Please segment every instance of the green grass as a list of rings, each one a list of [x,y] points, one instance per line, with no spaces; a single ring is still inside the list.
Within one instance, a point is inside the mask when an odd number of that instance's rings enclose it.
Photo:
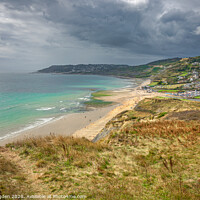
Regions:
[[[153,98],[160,99],[169,99],[171,97],[165,97],[157,96]]]
[[[83,103],[87,106],[92,107],[102,107],[107,106],[112,104],[113,102],[106,101],[95,99],[91,99],[90,101]]]
[[[167,113],[168,112],[163,112],[159,114],[158,117],[159,118],[160,118],[164,117]]]
[[[114,102],[106,101],[99,99],[98,98],[107,96],[111,96],[110,92],[108,91],[98,91],[93,93],[92,94],[92,99],[91,97],[90,101],[83,103],[87,106],[92,107],[103,107],[109,105],[110,105]]]
[[[188,72],[184,72],[179,76],[187,76],[188,74]]]
[[[185,84],[175,84],[171,85],[167,85],[165,86],[167,90],[168,89],[176,89],[184,85]]]
[[[158,67],[154,67],[152,70],[152,73],[157,73],[163,68]]]
[[[112,95],[108,92],[110,91],[99,91],[92,93],[93,98],[94,97],[99,97],[110,96]]]
[[[165,89],[161,90],[158,90],[158,92],[163,92],[176,93],[180,91],[180,90],[170,90]],[[183,90],[181,90],[181,91],[182,91]]]
[[[200,96],[195,96],[197,97],[193,97],[196,99],[200,99]]]
[[[135,108],[136,111],[148,112],[151,113],[156,114],[154,113],[159,114],[163,112],[167,112],[169,113],[175,110],[178,112],[178,111],[191,110],[200,110],[200,103],[196,101],[183,101],[179,99],[173,98],[160,98],[154,97],[156,98],[147,98],[139,102]]]
[[[152,82],[152,83],[148,85],[150,86],[155,86],[159,83],[157,82]]]

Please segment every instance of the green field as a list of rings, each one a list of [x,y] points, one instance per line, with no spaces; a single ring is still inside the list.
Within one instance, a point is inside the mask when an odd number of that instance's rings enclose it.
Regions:
[[[99,91],[92,93],[92,96],[95,97],[100,97],[107,96],[111,96],[111,94],[109,94],[109,91]]]
[[[87,106],[92,107],[103,107],[109,105],[110,105],[114,102],[105,101],[96,99],[91,99],[90,101],[83,103]]]
[[[157,82],[151,82],[149,85],[150,87],[155,86],[159,83]]]
[[[114,102],[106,101],[99,99],[100,97],[111,96],[110,92],[109,91],[105,91],[101,90],[103,91],[99,91],[92,93],[92,99],[91,97],[90,101],[83,103],[87,106],[92,107],[103,107],[109,105],[110,105]]]
[[[181,90],[170,90],[165,89],[161,90],[158,90],[158,92],[163,92],[176,93],[180,91]]]
[[[180,87],[184,85],[185,84],[174,84],[172,85],[168,85],[166,86],[168,90],[169,89],[175,89]]]
[[[187,76],[188,74],[188,72],[185,72],[180,75],[181,76]]]

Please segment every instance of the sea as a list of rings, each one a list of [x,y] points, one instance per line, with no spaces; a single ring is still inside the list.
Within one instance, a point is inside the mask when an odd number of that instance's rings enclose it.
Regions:
[[[71,113],[80,112],[84,110],[84,102],[89,101],[91,97],[92,92],[100,90],[110,90],[128,87],[135,87],[138,85],[138,81],[107,76],[89,75],[72,75],[50,74],[28,73],[26,74],[0,74],[0,140],[2,140],[13,135],[21,132],[49,122],[49,121],[54,120],[64,115]]]

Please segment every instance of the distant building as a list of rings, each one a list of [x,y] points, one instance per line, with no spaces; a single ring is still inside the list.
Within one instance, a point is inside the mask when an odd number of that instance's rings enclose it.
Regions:
[[[194,75],[193,76],[193,77],[195,80],[199,78],[199,76],[200,75],[196,74]]]
[[[165,84],[168,84],[168,82],[166,81],[161,81]]]
[[[145,90],[149,93],[153,92],[152,88],[149,86],[142,86],[141,89],[144,90]]]
[[[149,93],[152,93],[153,92],[152,88],[151,88],[147,89],[148,94]]]
[[[199,66],[200,64],[199,62],[195,62],[191,64],[194,66]]]
[[[179,92],[174,95],[179,96],[180,96],[188,98],[192,98],[196,96],[200,96],[200,91],[194,90],[191,91]]]
[[[178,76],[178,79],[181,80],[185,79],[185,76]]]

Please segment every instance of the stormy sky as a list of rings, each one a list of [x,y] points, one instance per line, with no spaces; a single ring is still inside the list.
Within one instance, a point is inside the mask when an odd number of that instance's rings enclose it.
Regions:
[[[19,71],[34,71],[48,66],[54,64],[104,63],[125,64],[136,65],[163,58],[196,56],[200,54],[200,0],[103,0],[0,0],[0,72]]]

